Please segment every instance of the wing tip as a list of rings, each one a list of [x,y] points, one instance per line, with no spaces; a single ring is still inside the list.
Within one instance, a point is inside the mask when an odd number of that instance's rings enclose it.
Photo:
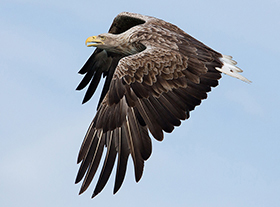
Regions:
[[[82,104],[84,104],[89,101],[90,98],[86,97],[88,96],[85,96],[82,102]]]
[[[78,195],[80,195],[85,192],[87,188],[85,188],[82,186],[80,190]]]
[[[80,179],[78,179],[78,175],[75,180],[74,184],[78,184],[80,181]]]
[[[115,188],[117,187],[115,187],[113,191],[114,196],[118,191],[120,188],[120,187]]]
[[[97,196],[98,192],[97,194],[93,193],[91,197],[91,199],[92,199]]]

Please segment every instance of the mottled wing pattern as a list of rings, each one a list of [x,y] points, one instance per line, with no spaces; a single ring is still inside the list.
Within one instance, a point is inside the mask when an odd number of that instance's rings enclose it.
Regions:
[[[108,91],[99,107],[96,115],[89,128],[81,147],[78,158],[78,163],[82,162],[76,179],[76,183],[80,181],[84,178],[80,193],[84,192],[88,187],[92,180],[96,172],[99,165],[104,147],[107,147],[106,154],[103,165],[93,196],[97,195],[105,186],[111,173],[116,159],[117,159],[117,166],[115,182],[114,193],[121,187],[125,175],[128,157],[131,155],[133,160],[136,181],[139,181],[143,173],[144,161],[148,159],[152,150],[150,138],[148,134],[148,129],[157,140],[163,140],[163,131],[170,132],[184,120],[189,117],[189,112],[202,102],[200,101],[206,98],[209,91],[218,84],[218,80],[221,76],[219,72],[213,68],[222,66],[215,56],[219,56],[219,54],[208,52],[206,46],[196,43],[196,40],[190,40],[182,33],[180,40],[176,46],[177,49],[169,49],[158,44],[150,44],[146,42],[147,49],[140,53],[120,59],[113,75]]]

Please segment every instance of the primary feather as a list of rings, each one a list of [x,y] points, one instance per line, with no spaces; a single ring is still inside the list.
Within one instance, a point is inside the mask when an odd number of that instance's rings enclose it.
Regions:
[[[236,62],[232,61],[231,57],[220,54],[192,37],[174,25],[156,18],[133,13],[123,12],[115,18],[110,28],[109,33],[91,37],[85,43],[94,43],[87,46],[98,47],[79,72],[79,74],[86,74],[76,90],[81,90],[89,84],[83,103],[88,101],[94,93],[102,75],[106,78],[98,106],[97,113],[90,126],[81,147],[78,158],[78,163],[82,162],[76,180],[76,184],[84,178],[80,193],[84,192],[90,184],[98,168],[104,148],[107,147],[106,157],[94,192],[93,197],[102,191],[108,180],[112,171],[115,161],[117,162],[114,193],[118,191],[122,184],[125,176],[128,158],[130,154],[134,163],[135,179],[137,183],[143,174],[144,162],[150,157],[152,148],[148,130],[156,140],[163,140],[163,131],[171,133],[175,126],[179,126],[182,120],[189,118],[189,113],[206,98],[211,88],[217,86],[222,72],[248,82],[249,81],[238,73],[243,71],[236,67]]]

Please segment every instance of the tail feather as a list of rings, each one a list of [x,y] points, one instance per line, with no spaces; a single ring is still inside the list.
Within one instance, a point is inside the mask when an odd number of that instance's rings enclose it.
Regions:
[[[215,67],[217,68],[215,69],[225,74],[239,79],[245,82],[250,83],[252,82],[240,74],[240,73],[244,72],[241,69],[236,66],[237,62],[233,60],[231,56],[224,55],[219,59],[221,60],[223,64],[222,68]]]

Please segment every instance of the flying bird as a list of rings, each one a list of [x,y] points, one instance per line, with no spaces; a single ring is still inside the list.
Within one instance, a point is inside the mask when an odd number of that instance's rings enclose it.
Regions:
[[[124,180],[129,155],[131,155],[134,165],[135,179],[137,183],[143,174],[144,162],[150,157],[152,150],[151,140],[148,131],[158,141],[163,140],[164,132],[172,133],[174,127],[180,125],[181,121],[189,118],[189,113],[205,99],[211,88],[217,86],[222,72],[246,82],[251,82],[241,75],[242,70],[238,68],[232,57],[219,53],[192,37],[176,26],[160,19],[133,13],[123,12],[115,17],[108,33],[89,37],[86,41],[87,47],[97,47],[78,73],[85,75],[76,90],[80,90],[89,85],[82,103],[86,102],[93,96],[102,76],[106,77],[99,101],[96,115],[90,125],[80,149],[77,161],[80,165],[75,184],[83,180],[79,194],[83,193],[89,186],[97,171],[104,149],[107,148],[103,165],[92,198],[101,192],[109,178],[115,162],[117,166],[113,194],[119,190]]]

